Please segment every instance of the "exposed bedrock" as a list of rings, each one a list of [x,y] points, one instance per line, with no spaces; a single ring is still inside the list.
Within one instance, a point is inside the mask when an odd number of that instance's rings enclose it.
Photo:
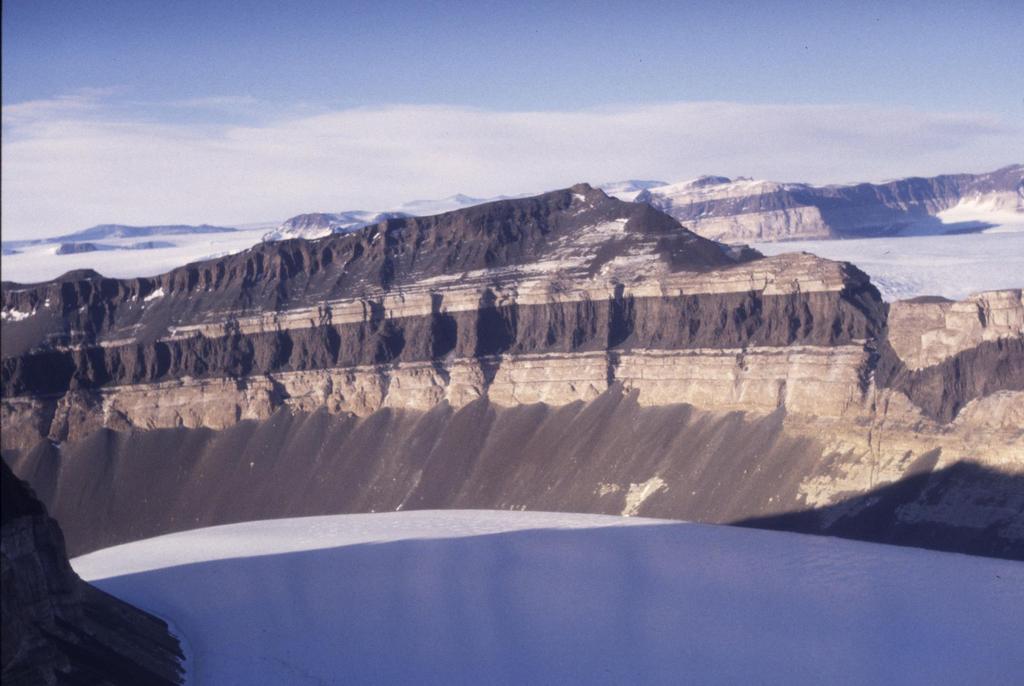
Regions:
[[[1024,293],[1020,288],[976,294],[958,302],[938,297],[925,297],[893,303],[890,307],[888,321],[888,341],[908,369],[914,370],[938,364],[955,355],[985,342],[1024,336]]]
[[[768,258],[701,239],[652,207],[618,202],[585,185],[533,198],[492,203],[435,217],[391,219],[347,236],[278,242],[148,279],[116,280],[82,272],[37,285],[4,284],[1,404],[3,455],[65,522],[75,552],[178,529],[263,517],[419,507],[517,507],[660,516],[719,522],[781,516],[788,512],[827,512],[915,476],[972,464],[992,478],[990,493],[955,487],[894,506],[890,524],[925,545],[931,521],[981,536],[989,554],[1004,554],[1024,538],[1018,504],[1024,463],[1024,311],[1019,290],[979,294],[962,303],[923,299],[886,306],[866,275],[852,266],[798,253]],[[916,529],[900,524],[914,511]],[[882,537],[857,524],[864,537]]]
[[[139,684],[177,684],[181,682],[181,649],[163,621],[120,601],[83,582],[73,571],[67,559],[62,531],[23,481],[16,478],[6,464],[0,466],[3,486],[2,549],[2,671],[3,684],[31,686],[42,684],[87,684],[135,686]]]
[[[472,359],[487,356],[587,352],[609,350],[674,350],[802,345],[833,346],[874,338],[882,320],[881,305],[855,293],[828,292],[767,295],[760,292],[638,297],[622,290],[612,298],[536,304],[488,304],[493,296],[487,289],[480,294],[478,309],[450,311],[443,309],[421,316],[387,317],[369,308],[361,321],[246,333],[222,329],[217,336],[193,335],[156,341],[44,350],[3,359],[3,396],[59,394],[71,390],[156,382],[185,378],[238,378],[271,373],[450,359]]]

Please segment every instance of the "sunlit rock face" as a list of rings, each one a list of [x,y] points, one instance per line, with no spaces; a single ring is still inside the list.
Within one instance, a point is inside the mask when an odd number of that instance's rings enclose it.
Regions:
[[[877,184],[868,183],[828,186],[709,176],[678,183],[646,188],[630,197],[663,210],[700,235],[725,242],[754,242],[832,238],[859,238],[889,235],[972,231],[1006,223],[1024,224],[1024,166],[1012,165],[990,173],[947,175],[929,178],[908,178]]]
[[[3,284],[3,444],[5,455],[66,524],[73,551],[188,527],[263,517],[426,507],[528,508],[647,515],[727,523],[813,509],[801,528],[932,546],[967,549],[936,527],[979,533],[977,551],[1004,555],[1023,539],[1020,518],[1024,360],[1020,291],[980,294],[963,303],[927,300],[885,305],[866,275],[851,265],[797,253],[770,257],[703,239],[648,204],[621,202],[585,184],[532,198],[499,201],[431,217],[398,217],[343,235],[266,243],[234,256],[193,264],[153,278],[117,280],[82,271],[39,285]],[[887,498],[882,516],[858,499],[911,478],[919,485]],[[987,486],[968,488],[954,469],[966,463],[982,471]]]

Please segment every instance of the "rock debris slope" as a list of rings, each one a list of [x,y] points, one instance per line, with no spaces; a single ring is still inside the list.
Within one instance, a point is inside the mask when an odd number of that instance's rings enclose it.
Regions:
[[[40,285],[3,284],[2,393],[4,455],[63,521],[74,553],[179,529],[265,517],[435,507],[571,510],[735,523],[808,511],[798,528],[1005,556],[1022,556],[1024,313],[1020,290],[980,294],[965,303],[884,303],[866,275],[851,265],[795,253],[770,257],[703,239],[650,205],[625,203],[585,184],[540,196],[495,202],[430,217],[394,217],[345,235],[265,243],[241,254],[185,266],[158,277],[117,280],[79,271]],[[908,479],[919,485],[884,500],[885,512],[864,510],[873,493]]]

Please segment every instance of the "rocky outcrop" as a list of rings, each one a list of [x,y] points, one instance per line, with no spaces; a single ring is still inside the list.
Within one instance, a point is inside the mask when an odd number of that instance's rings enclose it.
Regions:
[[[897,302],[890,306],[888,341],[908,369],[915,370],[936,365],[957,354],[988,342],[1024,336],[1024,296],[1020,289],[979,293],[958,303],[941,298],[929,297]]]
[[[1019,528],[1004,515],[1024,467],[1020,418],[1024,391],[1024,345],[1019,322],[1020,292],[980,294],[967,303],[914,302],[885,305],[866,276],[853,266],[798,253],[769,258],[702,239],[648,205],[624,203],[584,185],[540,196],[492,203],[433,217],[392,219],[347,235],[261,245],[238,255],[188,266],[151,279],[116,280],[80,272],[37,286],[4,284],[2,390],[4,454],[66,522],[75,551],[182,528],[262,517],[416,507],[523,507],[733,521],[832,507],[920,473],[969,464],[1007,478],[1007,492],[988,500],[965,496],[986,526],[996,554]],[[925,502],[912,511],[925,528],[933,506]],[[950,519],[946,505],[932,514]]]
[[[61,530],[28,488],[4,463],[2,469],[2,616],[2,676],[5,684],[120,684],[181,684],[181,649],[164,622],[87,585],[70,569]]]
[[[833,238],[857,238],[913,232],[938,233],[978,230],[1008,220],[1024,224],[1024,166],[1014,165],[990,173],[947,175],[930,178],[909,178],[878,184],[862,184],[822,187],[799,183],[785,183],[707,176],[690,181],[646,189],[635,195],[636,202],[645,202],[668,213],[702,236],[728,242],[746,242]],[[947,212],[943,220],[936,216]]]

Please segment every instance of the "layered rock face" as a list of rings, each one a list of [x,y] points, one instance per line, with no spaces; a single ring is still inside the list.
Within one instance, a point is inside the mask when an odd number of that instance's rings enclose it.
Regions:
[[[1019,505],[1024,504],[1021,411],[1024,383],[1024,340],[1012,293],[979,295],[974,305],[913,303],[885,306],[863,272],[802,253],[769,258],[702,239],[651,206],[620,202],[585,184],[534,198],[500,201],[433,217],[392,219],[347,235],[261,245],[238,255],[185,267],[152,279],[114,280],[83,272],[35,286],[4,284],[3,441],[6,456],[65,522],[75,552],[171,530],[261,517],[426,507],[512,507],[648,515],[730,523],[811,510],[794,528],[1015,556],[1024,541]],[[890,500],[884,518],[857,499],[908,478],[923,480],[920,489]],[[959,469],[966,463],[987,485],[967,487]],[[945,308],[942,318],[917,306]]]
[[[941,232],[976,230],[1008,219],[1016,223],[1024,223],[1024,166],[1015,165],[986,174],[947,175],[930,178],[910,178],[879,184],[816,187],[808,184],[771,182],[708,176],[690,181],[642,190],[635,199],[663,210],[702,236],[728,242],[746,242],[833,238],[856,238],[898,234],[910,231]],[[950,213],[945,224],[935,216],[945,212]]]
[[[40,684],[181,684],[181,651],[177,640],[169,633],[165,623],[86,584],[70,569],[61,530],[28,488],[4,463],[2,469],[2,590],[2,682],[36,686]]]

